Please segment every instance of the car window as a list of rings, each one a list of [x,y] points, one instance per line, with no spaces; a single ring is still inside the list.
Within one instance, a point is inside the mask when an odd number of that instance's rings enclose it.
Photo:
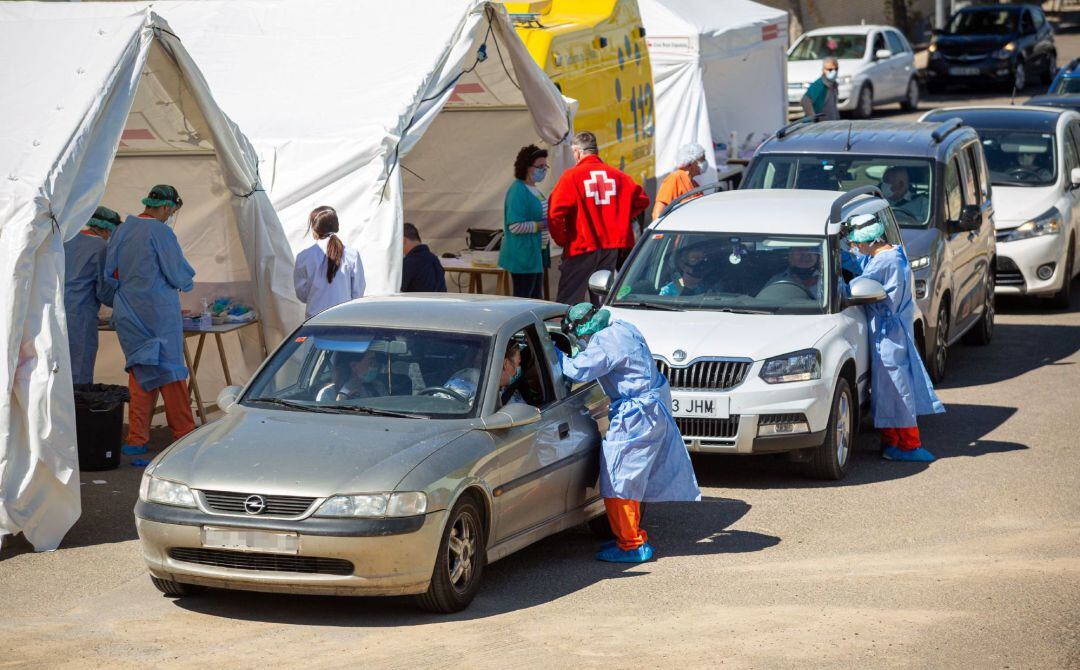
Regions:
[[[1074,133],[1072,131],[1073,124],[1069,124],[1069,128],[1064,135],[1064,150],[1065,170],[1066,174],[1071,174],[1071,170],[1076,167],[1080,167],[1080,153],[1078,149]]]
[[[954,157],[946,164],[944,176],[944,188],[946,220],[951,221],[955,221],[959,219],[962,203],[962,196],[961,177],[957,159]]]
[[[499,406],[517,402],[523,402],[539,408],[545,407],[556,399],[552,384],[546,356],[539,334],[535,326],[529,326],[513,334],[509,341],[503,359],[511,359],[511,351],[518,362],[519,375],[512,376],[508,385],[499,387]]]
[[[1022,15],[1021,24],[1021,33],[1026,35],[1035,32],[1035,28],[1030,12],[1024,11]]]
[[[902,237],[896,220],[891,209],[887,208],[879,211],[879,219],[884,225],[886,232],[886,240],[890,245],[899,246],[902,244]]]
[[[888,48],[883,33],[879,32],[875,34],[873,44],[873,48],[870,54],[875,54],[879,50]]]
[[[1080,157],[1080,122],[1071,122],[1069,125],[1069,131],[1072,137],[1074,144],[1077,148],[1078,157]]]
[[[961,170],[962,198],[965,205],[979,204],[979,200],[977,194],[977,174],[974,167],[969,146],[964,148],[957,154],[957,158],[960,162]]]
[[[811,60],[820,60],[830,56],[839,59],[862,59],[865,53],[866,43],[866,36],[853,34],[819,34],[805,36],[797,43],[788,56],[788,60],[794,61]]]
[[[887,31],[885,34],[890,50],[895,54],[902,54],[907,51],[903,41],[898,34],[893,31]]]
[[[1008,129],[977,128],[983,147],[991,183],[996,186],[1045,186],[1055,183],[1057,166],[1055,134],[1046,132]]]
[[[1036,29],[1041,29],[1045,23],[1045,16],[1041,10],[1031,10],[1032,15],[1034,20],[1034,24]]]
[[[1069,94],[1080,93],[1080,76],[1076,76],[1066,77],[1064,76],[1057,79],[1049,93],[1062,95]]]
[[[950,34],[963,35],[1007,35],[1016,31],[1017,12],[1013,9],[995,9],[981,8],[977,10],[962,11],[955,14],[949,23],[946,32]]]
[[[791,188],[847,191],[860,186],[871,185],[879,187],[889,199],[899,224],[905,227],[925,227],[929,222],[932,198],[933,170],[931,161],[927,159],[839,155],[786,155],[765,153],[755,158],[749,173],[744,179],[747,188]]]

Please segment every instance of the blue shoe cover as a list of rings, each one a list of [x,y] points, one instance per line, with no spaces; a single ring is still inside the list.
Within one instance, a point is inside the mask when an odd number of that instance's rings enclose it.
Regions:
[[[882,455],[886,460],[912,462],[931,462],[936,459],[931,453],[924,448],[920,448],[913,450],[903,450],[894,446],[889,446],[883,451]]]
[[[132,467],[145,467],[149,465],[151,461],[148,459],[133,459],[131,463]]]
[[[144,445],[123,445],[121,450],[123,455],[139,455],[147,453],[147,447]]]
[[[650,560],[653,556],[653,549],[647,542],[640,547],[634,550],[621,550],[617,545],[601,551],[596,554],[595,558],[600,561],[626,563],[641,563]]]

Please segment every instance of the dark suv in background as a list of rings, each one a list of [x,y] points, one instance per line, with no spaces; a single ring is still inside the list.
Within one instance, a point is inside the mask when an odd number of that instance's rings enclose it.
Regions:
[[[880,187],[891,203],[914,274],[916,299],[926,326],[916,330],[928,371],[935,382],[944,379],[949,347],[963,336],[968,343],[989,344],[994,329],[994,302],[995,234],[990,182],[981,145],[975,131],[955,120],[943,123],[872,121],[795,122],[761,145],[750,165],[740,188],[793,188],[847,191],[866,184]]]
[[[928,90],[937,93],[950,84],[984,85],[993,81],[1021,92],[1035,77],[1048,84],[1054,79],[1057,58],[1052,29],[1041,8],[1035,5],[1009,5],[995,4],[969,7],[952,14],[944,30],[935,31],[935,37],[930,46],[926,78]]]

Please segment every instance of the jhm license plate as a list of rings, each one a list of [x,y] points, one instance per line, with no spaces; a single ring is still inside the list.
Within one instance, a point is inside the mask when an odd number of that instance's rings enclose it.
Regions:
[[[979,68],[975,67],[951,67],[949,70],[949,74],[955,76],[974,76],[980,74]]]
[[[299,546],[298,534],[294,533],[277,533],[265,531],[207,527],[202,527],[202,546],[207,547],[246,551],[254,551],[297,555]]]
[[[729,418],[730,410],[730,400],[728,396],[701,394],[672,394],[672,414],[677,417],[694,418]]]

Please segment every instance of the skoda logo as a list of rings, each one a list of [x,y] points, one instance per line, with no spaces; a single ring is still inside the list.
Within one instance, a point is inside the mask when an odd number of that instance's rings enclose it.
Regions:
[[[674,351],[672,356],[675,361],[680,362],[684,361],[687,355],[686,352],[680,349]]]
[[[266,504],[264,498],[259,495],[250,495],[244,502],[244,508],[246,513],[250,515],[256,515],[260,514],[265,510]]]

